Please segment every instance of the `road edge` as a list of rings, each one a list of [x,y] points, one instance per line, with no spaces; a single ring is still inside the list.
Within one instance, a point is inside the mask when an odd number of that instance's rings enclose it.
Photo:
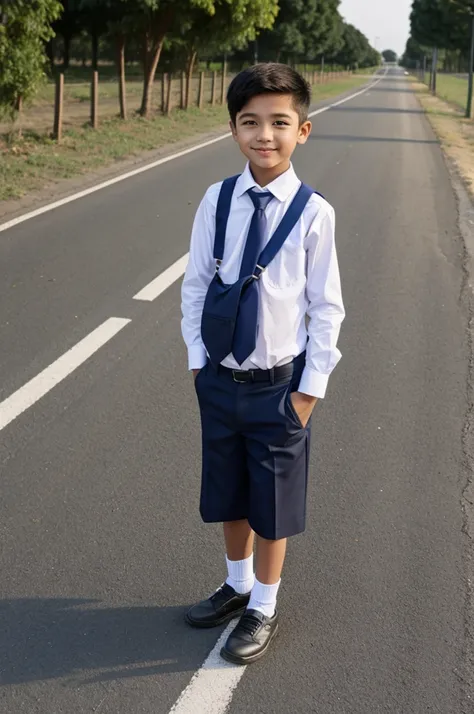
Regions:
[[[474,269],[474,206],[470,195],[462,180],[454,163],[443,151],[457,203],[459,233],[461,238],[462,252],[461,258],[462,274],[459,302],[466,319],[466,340],[468,351],[468,365],[466,377],[466,409],[462,434],[462,457],[463,485],[461,497],[461,504],[463,520],[463,532],[468,540],[463,555],[466,585],[464,620],[464,635],[462,669],[458,674],[461,684],[461,714],[469,714],[472,710],[474,699],[474,534]]]
[[[458,300],[465,319],[465,329],[468,359],[466,378],[466,406],[461,437],[462,450],[461,459],[461,468],[463,480],[460,502],[462,513],[462,531],[466,539],[466,546],[463,553],[464,575],[466,590],[463,615],[464,639],[462,646],[462,659],[459,671],[454,672],[460,681],[461,689],[460,714],[472,714],[474,699],[474,464],[474,197],[467,181],[454,158],[450,156],[443,139],[438,133],[429,113],[418,95],[413,91],[415,96],[431,129],[438,140],[442,155],[447,169],[456,203],[457,213],[457,223],[462,250],[460,257],[462,275]]]

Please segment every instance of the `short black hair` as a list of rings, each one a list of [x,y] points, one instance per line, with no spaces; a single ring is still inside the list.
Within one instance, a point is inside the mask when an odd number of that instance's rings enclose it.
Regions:
[[[309,83],[295,69],[285,64],[271,62],[257,64],[242,71],[232,80],[227,93],[227,104],[231,120],[235,126],[237,115],[252,98],[264,94],[284,94],[292,96],[294,108],[298,113],[301,124],[308,119],[308,112],[311,101],[311,91]]]

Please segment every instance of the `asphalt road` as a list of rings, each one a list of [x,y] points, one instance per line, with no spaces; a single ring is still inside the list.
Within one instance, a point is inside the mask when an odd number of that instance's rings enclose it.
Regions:
[[[0,233],[0,403],[110,317],[131,318],[131,322],[55,388],[0,432],[0,712],[7,714],[167,714],[215,644],[220,631],[194,632],[183,623],[184,609],[223,582],[224,566],[219,527],[201,525],[197,507],[199,483],[199,423],[180,332],[180,281],[149,303],[131,297],[187,251],[192,216],[208,184],[240,170],[243,164],[233,141],[224,140]],[[339,253],[347,315],[340,342],[343,358],[315,415],[307,533],[291,542],[280,595],[281,633],[267,657],[246,670],[233,695],[228,714],[411,714],[472,712],[465,673],[468,645],[468,539],[463,531],[462,494],[466,481],[462,436],[466,410],[469,353],[466,335],[468,316],[460,295],[465,277],[455,198],[439,147],[403,74],[393,71],[370,91],[315,118],[312,139],[294,158],[297,172],[336,205]],[[210,714],[196,702],[195,714]]]

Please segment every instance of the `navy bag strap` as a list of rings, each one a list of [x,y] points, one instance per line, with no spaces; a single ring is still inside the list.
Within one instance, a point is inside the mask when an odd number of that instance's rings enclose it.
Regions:
[[[236,183],[240,175],[238,174],[223,181],[219,195],[216,210],[216,226],[214,248],[214,259],[219,262],[223,260],[224,252],[226,231],[230,210],[232,198]]]
[[[290,206],[282,219],[275,232],[260,255],[257,268],[262,272],[274,258],[297,223],[303,212],[312,194],[315,193],[314,189],[307,185],[302,183]]]

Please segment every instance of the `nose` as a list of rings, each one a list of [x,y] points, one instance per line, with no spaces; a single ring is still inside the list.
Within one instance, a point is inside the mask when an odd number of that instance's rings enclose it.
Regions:
[[[270,143],[273,138],[273,132],[271,124],[264,122],[259,125],[259,130],[257,134],[257,140],[261,143]]]

